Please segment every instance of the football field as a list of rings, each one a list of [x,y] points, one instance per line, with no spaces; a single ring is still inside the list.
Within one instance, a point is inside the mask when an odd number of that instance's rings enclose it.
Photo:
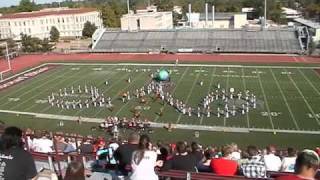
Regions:
[[[300,66],[265,66],[247,65],[181,64],[177,66],[173,64],[94,64],[49,63],[50,70],[23,82],[0,91],[0,112],[45,114],[49,116],[56,115],[57,120],[62,116],[102,119],[108,116],[114,116],[132,118],[136,112],[140,112],[140,118],[149,120],[158,124],[166,123],[180,124],[182,128],[199,130],[214,127],[224,131],[236,131],[287,132],[306,134],[319,134],[320,126],[320,67]],[[166,69],[170,74],[170,93],[175,100],[183,101],[186,106],[192,108],[192,115],[184,114],[166,102],[155,98],[155,94],[145,95],[146,103],[142,103],[134,94],[136,90],[146,86],[152,81],[151,75],[156,73],[161,69]],[[106,97],[110,97],[113,108],[108,108],[106,104],[87,107],[59,107],[48,102],[48,96],[55,95],[55,98],[65,102],[83,102],[90,97],[84,91],[84,87],[89,88],[93,87]],[[228,92],[231,87],[235,92],[235,98],[224,101],[219,98],[209,105],[211,109],[210,117],[205,112],[198,116],[196,109],[202,106],[203,97],[222,89]],[[246,92],[251,96],[256,96],[256,107],[246,110],[237,102],[242,101]],[[217,107],[223,109],[226,103],[237,105],[235,114],[231,113],[226,117],[225,113],[218,113]],[[131,96],[130,100],[122,101],[122,94],[129,92]],[[59,96],[63,91],[67,91],[68,95]],[[239,92],[243,94],[241,99],[236,96]],[[77,92],[80,87],[81,93]],[[75,92],[71,93],[72,88]]]

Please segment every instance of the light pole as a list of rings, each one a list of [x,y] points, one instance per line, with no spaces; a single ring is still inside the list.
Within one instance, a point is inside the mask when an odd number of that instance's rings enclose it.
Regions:
[[[265,0],[264,5],[264,27],[266,30],[267,26],[267,0]]]
[[[128,22],[128,29],[126,30],[130,31],[130,4],[129,0],[127,0],[127,4],[128,18],[127,16]]]
[[[9,54],[8,46],[7,42],[3,42],[4,46],[5,44],[6,52],[5,59],[7,60],[8,64],[8,69],[5,70],[0,72],[0,80],[4,79],[3,78],[3,74],[7,72],[11,71],[12,67],[11,69],[11,64]]]

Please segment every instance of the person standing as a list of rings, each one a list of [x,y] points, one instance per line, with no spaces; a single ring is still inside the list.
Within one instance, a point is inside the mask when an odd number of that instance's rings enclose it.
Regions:
[[[25,151],[23,147],[22,136],[22,130],[16,127],[9,127],[5,129],[4,133],[1,137],[0,158],[0,179],[11,180],[23,180],[32,179],[36,177],[37,173],[34,160],[32,156],[29,152]]]
[[[157,154],[156,152],[152,151],[151,150],[152,146],[150,142],[150,138],[146,135],[142,135],[139,141],[138,150],[134,151],[132,157],[131,165],[132,167],[132,174],[130,177],[131,180],[158,180],[158,176],[155,174],[154,167],[156,166]]]
[[[120,145],[118,149],[114,152],[114,156],[115,158],[119,163],[118,167],[119,173],[126,176],[131,169],[130,165],[133,152],[138,149],[139,139],[140,138],[139,134],[135,133],[131,133],[129,136],[127,144]]]

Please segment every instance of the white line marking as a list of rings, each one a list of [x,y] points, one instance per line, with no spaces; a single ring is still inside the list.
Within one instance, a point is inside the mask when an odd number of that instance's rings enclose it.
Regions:
[[[319,125],[320,125],[320,121],[319,120],[315,115],[316,114],[311,107],[311,106],[308,102],[303,94],[295,82],[292,78],[291,75],[287,74],[289,75],[287,75],[293,84],[296,88],[303,99],[305,103],[316,120],[318,124]]]
[[[186,99],[185,98],[185,103],[183,103],[187,105],[192,93],[195,86],[196,85],[200,75],[200,71],[197,75],[197,76],[194,80],[193,84],[190,90]],[[178,118],[176,122],[178,124],[179,123],[182,116],[182,112],[181,114],[180,112]],[[201,69],[202,71],[202,66]]]
[[[304,134],[320,134],[320,131],[301,131],[293,130],[277,129],[277,130],[258,128],[236,128],[232,127],[214,126],[197,125],[183,124],[172,124],[178,129],[194,130],[207,131],[229,132],[249,133],[250,131],[253,132],[276,132],[283,133]],[[79,120],[77,116],[70,116],[51,114],[47,114],[28,112],[14,111],[4,110],[0,110],[0,113],[5,113],[17,115],[17,114],[24,115],[34,116],[36,118],[51,119],[58,120],[75,121]],[[101,118],[91,118],[83,117],[82,119],[84,122],[99,123],[103,122],[105,120]],[[157,128],[163,128],[163,126],[167,124],[165,123],[159,123],[151,122],[151,126]]]
[[[264,90],[260,76],[260,74],[257,74],[259,81],[259,85],[260,83],[261,90],[263,94],[264,100],[265,101],[267,110],[269,114],[269,116],[268,116],[273,130],[274,130],[274,126],[272,118],[270,114],[270,110],[266,95]],[[256,70],[257,72],[257,69]]]
[[[242,74],[242,81],[244,89],[245,92],[247,89],[245,80],[244,75],[245,77],[244,68],[241,68]],[[247,125],[248,128],[250,128],[250,122],[249,113],[246,113]]]
[[[311,87],[316,91],[319,96],[320,94],[319,90],[313,85],[313,83],[308,79],[310,78],[306,77],[306,75],[299,69],[298,69],[300,73],[301,73],[305,80],[307,80],[307,82],[311,85],[309,86],[313,86]]]
[[[185,69],[183,73],[180,77],[177,83],[172,92],[172,94],[173,96],[176,89],[181,82],[183,78],[189,70],[189,67]],[[154,120],[155,123],[159,118],[161,116],[157,116]],[[167,104],[166,102],[163,107],[164,109],[162,110],[164,110]]]
[[[46,89],[42,91],[42,93],[38,92],[40,93],[35,93],[35,95],[33,95],[27,99],[25,99],[20,103],[10,108],[11,109],[17,108],[18,107],[28,102],[32,99],[40,94],[43,94],[44,91],[46,94],[46,91],[52,88],[52,86],[47,86],[47,88],[44,88]],[[39,86],[38,86],[35,88],[30,89],[30,90],[25,92],[18,96],[18,97],[22,97],[23,95],[31,93],[35,91],[36,90],[40,89],[46,85],[51,83],[51,82],[56,80],[57,79],[61,77],[55,77],[57,78],[53,78]],[[63,80],[58,83],[54,84],[56,85],[71,79],[70,77],[74,77],[81,73],[81,71],[77,72],[79,73],[74,74]],[[68,74],[73,71],[66,71],[66,73],[62,73],[65,75]]]
[[[218,68],[214,67],[214,70],[213,70],[211,75],[210,82],[207,94],[209,94],[210,93],[213,81],[214,74],[216,73],[216,69]],[[200,121],[200,125],[202,125],[203,120],[204,116],[202,114]]]
[[[285,96],[283,91],[278,80],[277,79],[273,71],[271,70],[273,69],[269,69],[277,85],[278,89],[279,89],[283,99],[287,107],[290,114],[291,118],[293,121],[297,130],[301,130],[300,129],[294,115],[293,114],[293,113],[290,107],[286,97]]]
[[[260,68],[265,68],[282,69],[280,68],[295,69],[299,68],[302,69],[313,69],[320,68],[320,66],[276,66],[278,65],[272,66],[268,66],[260,65],[262,66],[243,65],[236,65],[208,64],[179,64],[179,67],[204,67],[202,66],[211,67],[221,67],[240,68],[242,67],[247,68],[251,68],[255,69]],[[173,67],[177,65],[173,64],[165,64],[167,63],[161,64],[157,63],[159,64],[137,63],[47,63],[45,64],[52,65],[68,65],[72,66],[75,65],[81,65],[86,66],[90,65],[92,66],[101,65],[105,66],[112,65],[133,66],[152,66],[156,67],[160,66],[164,66]]]

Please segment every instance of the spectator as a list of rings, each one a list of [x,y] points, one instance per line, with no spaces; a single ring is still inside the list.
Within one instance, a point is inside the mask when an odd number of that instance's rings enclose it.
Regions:
[[[66,138],[65,140],[66,146],[64,150],[63,149],[63,153],[67,153],[68,154],[69,153],[76,152],[76,148],[73,144],[69,139],[70,138]]]
[[[157,153],[153,151],[151,151],[152,145],[151,145],[149,137],[146,135],[142,135],[140,138],[139,143],[138,150],[134,151],[132,157],[132,164],[131,162],[132,170],[132,174],[130,178],[130,179],[135,180],[158,180],[158,176],[155,173],[154,168],[156,165],[157,157]]]
[[[237,162],[231,159],[232,157],[231,155],[233,151],[233,147],[229,145],[223,147],[222,152],[223,157],[214,159],[212,159],[210,165],[212,169],[213,172],[218,175],[229,176],[235,175],[236,174],[238,165]]]
[[[118,168],[119,172],[123,175],[128,175],[129,170],[130,172],[131,167],[130,167],[132,155],[134,151],[138,149],[139,138],[139,134],[135,133],[131,133],[129,136],[128,140],[128,144],[126,144],[120,145],[118,149],[114,152],[114,156],[117,161],[119,162],[119,166]]]
[[[11,180],[24,180],[31,179],[36,177],[37,173],[34,161],[30,153],[23,149],[22,136],[22,132],[19,128],[15,127],[9,127],[5,129],[4,133],[1,137],[0,161],[0,179]]]
[[[33,143],[33,150],[36,152],[45,153],[49,153],[53,152],[53,141],[47,137],[48,132],[43,131],[42,133],[41,131],[41,134],[42,135],[38,134],[35,136],[39,138],[34,138]]]
[[[206,150],[204,153],[204,157],[197,165],[197,170],[200,172],[212,172],[212,170],[210,166],[211,161],[212,157],[212,153],[213,154],[210,150]]]
[[[267,153],[268,154],[264,155],[264,160],[266,165],[267,171],[279,171],[281,167],[281,161],[280,157],[279,157],[275,155],[276,151],[276,148],[272,145],[271,145],[267,147]]]
[[[266,167],[262,157],[260,156],[256,147],[254,146],[248,146],[247,151],[249,158],[248,156],[248,160],[243,162],[240,167],[241,172],[245,177],[252,178],[265,178],[266,176]]]
[[[295,175],[293,175],[278,177],[277,180],[309,180],[314,179],[320,164],[319,156],[318,155],[315,151],[309,150],[305,150],[300,153],[299,153],[297,158],[296,161],[294,169],[295,169]]]
[[[70,163],[69,164],[67,168],[66,173],[66,174],[64,178],[64,180],[85,180],[84,164],[83,166],[83,164],[79,162],[74,161]]]
[[[289,148],[287,149],[288,153],[288,157],[284,157],[282,161],[281,167],[281,171],[284,172],[294,172],[294,168],[296,159],[296,150],[292,148]]]
[[[195,156],[190,154],[188,154],[186,144],[183,142],[177,142],[176,147],[176,149],[177,153],[169,160],[164,163],[164,168],[163,166],[162,170],[171,170],[169,169],[178,170],[182,170],[191,172],[195,172],[196,170],[197,161]]]
[[[65,137],[57,136],[55,138],[55,143],[56,149],[58,153],[63,153],[63,152],[65,149],[67,145],[64,138]]]
[[[81,153],[84,154],[92,154],[94,152],[94,148],[92,143],[90,137],[86,137],[88,138],[83,142],[81,144],[79,147]]]
[[[231,154],[231,159],[237,161],[239,161],[241,158],[241,151],[239,149],[237,144],[233,143],[231,145],[233,149],[233,152]]]
[[[195,156],[197,161],[197,163],[201,161],[203,158],[203,154],[199,144],[195,142],[192,142],[191,145],[191,154]]]

